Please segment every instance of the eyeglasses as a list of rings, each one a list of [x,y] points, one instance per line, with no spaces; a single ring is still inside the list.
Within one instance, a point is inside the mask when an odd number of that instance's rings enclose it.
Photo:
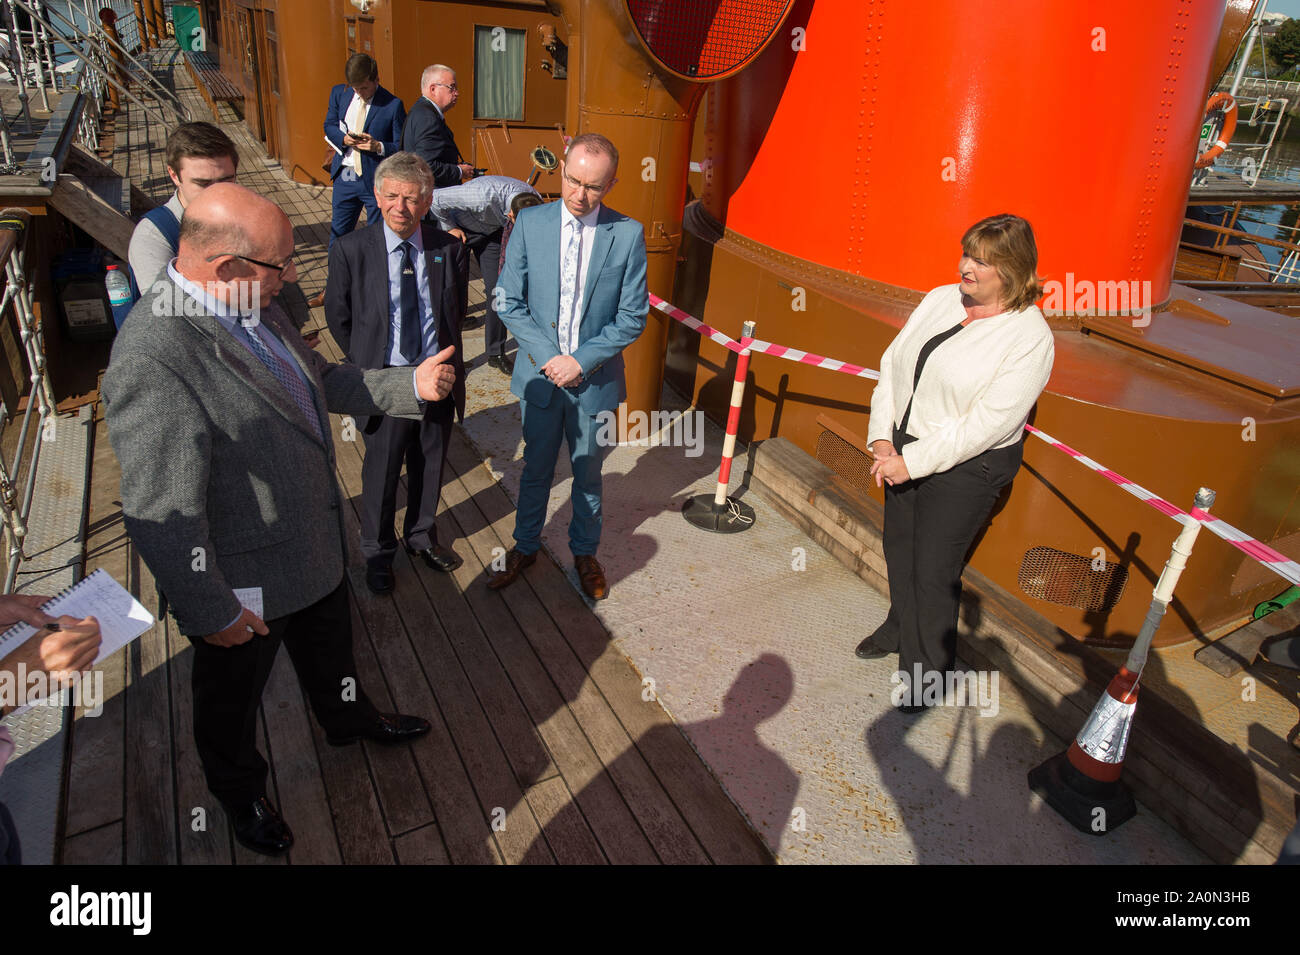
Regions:
[[[584,184],[571,176],[565,172],[562,177],[565,183],[571,188],[575,190],[579,190],[586,194],[602,194],[608,190],[608,184],[594,185]]]
[[[441,86],[453,91],[457,91],[459,86],[455,83],[451,84],[438,83],[434,83],[430,85],[437,86]]]
[[[278,272],[279,277],[283,278],[285,274],[294,264],[292,255],[281,265],[277,265],[269,263],[247,256],[234,253],[220,253],[206,257],[205,261],[209,262],[226,255]]]

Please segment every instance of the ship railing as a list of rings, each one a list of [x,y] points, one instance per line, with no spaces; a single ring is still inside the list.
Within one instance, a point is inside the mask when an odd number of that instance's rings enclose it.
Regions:
[[[63,25],[55,30],[60,33],[61,41],[71,46],[72,41],[61,32],[65,29],[96,50],[98,66],[105,79],[109,78],[108,71],[112,65],[110,61],[114,51],[135,68],[133,75],[147,95],[172,112],[182,122],[189,120],[189,112],[183,102],[154,75],[149,57],[142,60],[129,51],[133,48],[122,31],[122,24],[128,17],[120,15],[116,25],[120,37],[116,40],[103,30],[98,21],[92,21],[89,31],[83,31],[70,19],[59,11],[51,8],[49,12]],[[129,23],[135,24],[134,12],[129,15]],[[136,38],[139,39],[139,27],[136,23]],[[22,4],[28,0],[13,0]],[[124,88],[118,87],[120,91],[127,92]]]
[[[66,46],[70,55],[81,61],[84,84],[93,75],[100,91],[110,87],[143,109],[146,118],[156,120],[167,128],[189,120],[189,112],[183,103],[155,77],[150,67],[131,54],[120,40],[114,40],[99,26],[92,26],[92,33],[85,32],[60,11],[45,7],[36,0],[3,0],[10,15],[17,9],[24,12],[57,42]],[[16,75],[19,88],[19,99],[30,120],[24,86],[26,69],[20,44],[11,44],[10,54],[18,58]],[[138,81],[138,94],[130,88],[130,79]],[[46,12],[62,24],[57,26],[45,17]],[[135,68],[128,77],[125,63]]]
[[[1266,96],[1275,93],[1282,93],[1295,94],[1300,93],[1300,81],[1291,81],[1268,79],[1260,77],[1250,77],[1242,79],[1238,87],[1238,92],[1249,91],[1262,91]],[[1230,85],[1230,81],[1220,85],[1221,89],[1226,91]]]
[[[58,86],[53,39],[44,24],[35,18],[28,18],[23,30],[14,0],[4,0],[3,21],[0,25],[9,37],[9,71],[18,86],[22,107],[30,132],[31,123],[27,89],[29,74],[39,93],[42,109],[48,112],[50,108],[48,90]]]
[[[1275,265],[1265,260],[1248,260],[1240,263],[1250,269],[1268,274],[1270,283],[1283,284],[1300,282],[1300,243],[1283,239],[1273,239],[1227,225],[1218,225],[1186,217],[1184,223],[1185,227],[1214,233],[1215,237],[1212,245],[1204,248],[1227,255],[1232,240],[1273,248],[1281,250],[1280,262]],[[1299,230],[1291,227],[1291,232],[1294,237]],[[1286,232],[1288,227],[1276,226]],[[1238,221],[1234,214],[1232,222]]]
[[[23,364],[30,386],[24,411],[19,415],[0,397],[0,435],[16,420],[22,421],[11,458],[0,449],[0,513],[7,564],[3,593],[11,593],[21,563],[27,556],[24,549],[29,516],[35,489],[37,466],[42,445],[52,432],[56,407],[46,361],[42,329],[33,309],[33,291],[25,267],[26,239],[31,215],[26,210],[8,209],[0,214],[0,265],[3,269],[4,287],[0,303],[0,322],[7,324],[11,317],[18,331],[23,350]]]
[[[1270,154],[1281,129],[1284,117],[1289,121],[1289,98],[1277,96],[1263,96],[1255,98],[1239,98],[1237,102],[1239,113],[1238,133],[1248,129],[1257,129],[1268,135],[1265,140],[1253,143],[1232,142],[1214,164],[1217,169],[1235,171],[1252,189],[1268,167]]]

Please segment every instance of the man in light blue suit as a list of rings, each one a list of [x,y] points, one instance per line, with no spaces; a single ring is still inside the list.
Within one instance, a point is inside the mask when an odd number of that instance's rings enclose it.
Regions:
[[[604,599],[608,590],[604,573],[595,557],[601,530],[601,467],[606,448],[600,446],[598,415],[615,411],[626,395],[622,350],[641,335],[648,310],[645,245],[642,225],[603,206],[602,200],[616,182],[618,154],[611,141],[597,134],[583,134],[572,141],[561,169],[561,202],[523,210],[517,218],[497,290],[498,314],[519,344],[510,389],[520,399],[525,463],[516,515],[515,546],[506,555],[504,568],[493,575],[487,586],[496,590],[511,584],[536,558],[561,440],[567,440],[573,473],[572,506],[569,540],[583,591],[594,600]]]

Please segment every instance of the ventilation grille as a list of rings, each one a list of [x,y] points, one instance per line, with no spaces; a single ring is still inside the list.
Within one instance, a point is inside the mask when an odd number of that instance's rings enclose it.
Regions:
[[[629,14],[647,49],[664,65],[680,75],[701,79],[714,78],[736,70],[763,48],[772,31],[778,26],[792,0],[627,0]]]
[[[819,461],[831,468],[836,474],[864,492],[869,492],[874,483],[870,473],[872,458],[862,450],[829,430],[822,430],[818,440],[816,456]]]
[[[1038,599],[1091,612],[1103,612],[1111,610],[1121,598],[1128,576],[1127,569],[1118,564],[1106,561],[1102,569],[1094,570],[1093,559],[1045,546],[1036,546],[1025,552],[1018,574],[1018,584],[1025,594]]]

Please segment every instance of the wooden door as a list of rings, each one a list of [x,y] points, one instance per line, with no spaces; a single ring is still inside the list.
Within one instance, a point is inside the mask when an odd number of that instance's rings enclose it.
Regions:
[[[358,52],[374,55],[374,18],[347,16],[345,20],[346,27],[345,36],[348,57]]]
[[[265,140],[264,111],[258,62],[258,39],[253,17],[253,11],[240,6],[236,11],[241,54],[240,59],[240,69],[245,98],[245,122],[259,139]]]
[[[360,17],[357,20],[357,51],[374,56],[374,18]]]
[[[272,157],[279,157],[279,123],[280,107],[278,67],[278,28],[275,9],[265,9],[257,12],[255,23],[258,39],[259,85],[263,106],[263,138],[268,154]]]

